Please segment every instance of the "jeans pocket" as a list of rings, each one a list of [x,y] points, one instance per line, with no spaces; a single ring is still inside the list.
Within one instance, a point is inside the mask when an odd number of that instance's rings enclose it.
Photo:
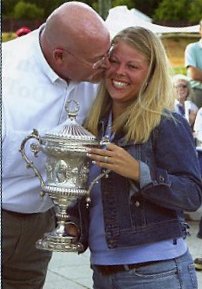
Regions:
[[[154,268],[148,268],[144,267],[146,268],[134,269],[132,270],[128,273],[144,278],[156,279],[159,278],[166,278],[171,276],[175,276],[177,275],[177,271],[176,268],[174,268],[167,270],[167,269],[163,267],[153,270],[152,269]]]

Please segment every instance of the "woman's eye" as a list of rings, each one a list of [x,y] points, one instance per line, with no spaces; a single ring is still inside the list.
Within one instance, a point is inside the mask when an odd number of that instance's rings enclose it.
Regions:
[[[132,64],[128,64],[128,67],[131,69],[138,69],[138,67],[136,65]]]

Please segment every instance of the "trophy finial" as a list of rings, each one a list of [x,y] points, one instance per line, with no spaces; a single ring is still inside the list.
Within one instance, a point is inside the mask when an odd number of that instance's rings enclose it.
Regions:
[[[70,99],[71,100],[67,100],[65,106],[65,110],[66,110],[69,117],[70,118],[72,119],[73,118],[75,119],[77,115],[80,108],[79,104],[76,100]]]

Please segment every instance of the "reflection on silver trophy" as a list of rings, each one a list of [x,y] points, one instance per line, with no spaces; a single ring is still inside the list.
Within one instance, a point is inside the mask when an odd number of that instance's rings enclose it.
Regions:
[[[38,131],[34,129],[32,133],[25,138],[22,142],[20,150],[23,158],[27,164],[27,168],[32,168],[38,178],[39,178],[42,192],[42,198],[45,193],[48,193],[56,206],[57,226],[55,230],[51,232],[47,232],[36,244],[37,248],[51,251],[70,252],[79,252],[83,250],[83,247],[76,237],[69,235],[65,229],[70,224],[75,227],[79,232],[79,229],[72,220],[71,216],[67,214],[67,209],[76,203],[81,197],[86,197],[86,206],[88,207],[90,203],[90,192],[93,185],[97,181],[103,176],[107,175],[108,171],[105,171],[101,174],[90,184],[89,189],[87,186],[88,175],[90,162],[86,155],[87,151],[87,147],[99,147],[101,143],[97,140],[95,136],[90,133],[76,122],[76,116],[79,110],[79,105],[75,100],[71,100],[66,103],[66,110],[69,116],[66,121],[66,122],[42,136],[39,135]],[[44,165],[46,172],[46,180],[44,180],[38,169],[26,154],[26,145],[30,139],[35,139],[34,143],[30,143],[30,150],[36,157],[40,151],[46,155],[46,160]],[[70,106],[73,102],[74,109],[70,110]]]

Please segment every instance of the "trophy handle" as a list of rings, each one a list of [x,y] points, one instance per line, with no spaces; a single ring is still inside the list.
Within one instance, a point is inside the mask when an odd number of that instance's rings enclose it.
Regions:
[[[95,183],[99,181],[101,178],[105,176],[107,178],[109,173],[110,173],[111,170],[107,169],[108,170],[105,170],[92,181],[87,191],[86,202],[86,207],[89,208],[90,206],[91,201],[90,194],[91,191]],[[101,146],[105,146],[110,143],[109,137],[107,136],[105,136],[101,139],[100,144]]]
[[[45,184],[45,183],[39,171],[32,161],[30,160],[26,154],[25,150],[25,146],[28,140],[32,138],[36,139],[39,143],[39,134],[37,130],[35,129],[33,129],[32,133],[29,135],[22,141],[21,146],[19,151],[22,155],[22,157],[25,161],[27,164],[27,168],[32,168],[36,176],[39,178],[41,186],[42,188]],[[40,150],[40,146],[37,144],[32,143],[30,146],[33,153],[36,158]]]
[[[109,170],[104,170],[103,173],[102,173],[95,178],[91,183],[87,191],[86,196],[87,194],[86,201],[86,207],[89,208],[90,206],[91,201],[90,194],[91,191],[95,183],[99,181],[101,178],[105,176],[106,177],[108,177],[108,175],[111,170],[107,169]]]

